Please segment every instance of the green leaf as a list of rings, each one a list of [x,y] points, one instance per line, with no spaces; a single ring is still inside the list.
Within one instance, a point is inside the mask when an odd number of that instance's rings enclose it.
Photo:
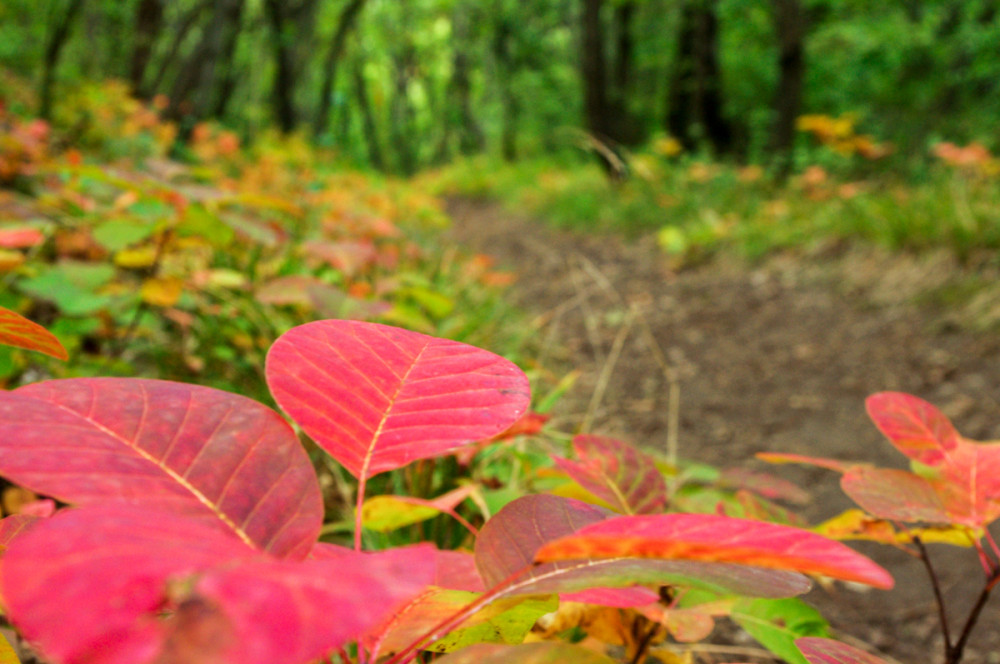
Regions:
[[[557,594],[543,597],[531,596],[526,597],[511,608],[487,619],[483,622],[464,629],[460,629],[452,632],[442,639],[429,646],[429,650],[436,652],[451,652],[478,643],[498,643],[515,644],[523,642],[525,636],[541,616],[554,611],[558,608],[559,602]]]
[[[155,225],[144,222],[125,218],[108,220],[95,227],[93,231],[94,239],[111,252],[115,252],[146,239],[151,236],[155,229]]]
[[[175,228],[180,236],[197,236],[205,239],[217,248],[225,247],[233,241],[235,234],[232,228],[220,219],[218,215],[211,212],[201,205],[192,205],[187,208],[184,218]]]
[[[45,269],[36,276],[19,282],[18,286],[21,291],[38,299],[52,302],[64,313],[71,316],[86,316],[107,307],[113,298],[95,292],[113,278],[115,271],[112,266],[104,264],[99,265],[67,261]]]
[[[829,626],[820,613],[799,599],[747,599],[739,601],[734,607],[731,615],[733,619],[755,639],[770,651],[791,664],[809,664],[793,642],[800,637],[812,636],[825,637],[829,636]]]

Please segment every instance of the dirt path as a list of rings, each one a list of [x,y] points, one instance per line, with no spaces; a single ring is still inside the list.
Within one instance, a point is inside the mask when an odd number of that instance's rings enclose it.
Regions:
[[[659,350],[676,379],[679,396],[678,438],[681,456],[722,466],[745,464],[759,451],[794,452],[905,467],[905,459],[885,442],[864,413],[866,395],[883,390],[906,390],[942,407],[966,437],[982,440],[1000,439],[1000,338],[954,325],[952,313],[919,302],[919,292],[946,279],[955,268],[947,257],[890,258],[875,251],[832,251],[824,259],[777,257],[752,268],[727,259],[675,274],[649,239],[628,244],[617,238],[580,236],[507,215],[496,205],[456,200],[450,205],[456,241],[491,256],[521,276],[511,293],[519,306],[534,315],[548,365],[582,369],[581,380],[555,411],[562,429],[572,430],[589,421],[588,430],[663,449],[668,436],[670,383],[655,356]],[[891,569],[898,583],[895,591],[858,593],[840,586],[808,596],[839,629],[908,664],[941,661],[941,641],[930,586],[919,562],[901,553],[864,545],[857,547]],[[972,551],[940,546],[932,550],[955,623],[963,621],[980,586],[979,565]],[[848,506],[831,472],[780,466],[770,469],[809,488],[815,496],[806,513],[813,521],[832,516]],[[994,599],[969,646],[965,663],[1000,663],[1000,600]]]

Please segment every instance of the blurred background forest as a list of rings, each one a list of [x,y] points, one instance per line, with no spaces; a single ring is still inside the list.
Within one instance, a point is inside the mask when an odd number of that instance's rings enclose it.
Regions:
[[[0,63],[7,72],[37,83],[39,116],[73,127],[87,105],[74,97],[100,93],[81,84],[117,78],[139,99],[156,101],[184,135],[200,121],[215,118],[248,142],[271,128],[300,133],[351,163],[403,175],[446,162],[460,154],[489,153],[510,159],[577,150],[582,145],[617,153],[669,137],[661,149],[694,151],[787,169],[809,161],[795,150],[808,144],[799,116],[823,116],[830,121],[813,132],[830,140],[841,153],[873,157],[888,153],[903,164],[927,159],[929,146],[941,140],[997,147],[1000,109],[1000,1],[987,0],[437,0],[4,0],[0,5]],[[17,107],[17,97],[0,87],[9,106]]]

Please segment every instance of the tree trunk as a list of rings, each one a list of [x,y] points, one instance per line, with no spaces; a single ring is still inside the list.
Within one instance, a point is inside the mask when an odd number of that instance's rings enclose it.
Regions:
[[[630,112],[629,102],[634,60],[634,40],[632,35],[636,6],[633,0],[622,0],[615,5],[614,22],[616,49],[614,55],[614,62],[610,106],[614,121],[610,127],[612,139],[625,145],[636,145],[642,142],[644,133]]]
[[[405,175],[409,175],[416,171],[417,159],[413,146],[413,110],[409,99],[411,74],[415,64],[415,48],[409,44],[403,46],[400,52],[393,58],[395,71],[395,90],[390,103],[390,135],[398,157],[397,162],[398,170]]]
[[[718,63],[718,23],[716,13],[716,0],[688,0],[682,10],[677,56],[668,92],[666,129],[688,149],[694,149],[700,140],[706,140],[718,155],[728,153],[732,148],[732,129],[722,113],[721,73]]]
[[[774,104],[774,123],[772,131],[771,146],[779,160],[779,173],[783,178],[790,172],[792,164],[791,157],[794,144],[796,118],[800,115],[805,67],[804,44],[806,29],[806,17],[799,0],[772,0],[776,30],[779,46],[779,77]]]
[[[293,36],[286,28],[285,0],[265,0],[266,13],[274,36],[270,41],[274,49],[276,70],[272,98],[274,110],[279,127],[283,133],[291,133],[297,125],[297,119],[293,98],[295,86],[291,47]]]
[[[181,46],[187,36],[198,20],[202,12],[209,5],[209,0],[204,1],[191,8],[182,17],[175,26],[171,26],[170,31],[173,35],[171,42],[151,82],[143,87],[140,96],[144,98],[152,96],[161,90],[167,72],[172,64],[177,62]]]
[[[242,29],[242,16],[245,5],[244,0],[229,0],[227,7],[227,14],[225,22],[225,33],[222,41],[221,50],[216,67],[213,86],[216,90],[215,102],[210,112],[211,117],[221,118],[226,112],[238,79],[235,69],[235,56],[236,48]]]
[[[466,8],[458,7],[453,15],[453,60],[450,96],[458,112],[459,150],[464,155],[482,151],[485,147],[485,137],[473,114],[472,107],[469,55],[467,51],[469,32],[469,19]]]
[[[135,38],[129,72],[129,82],[134,95],[140,98],[147,98],[146,90],[142,84],[149,61],[151,57],[154,43],[162,31],[164,15],[164,6],[162,0],[141,0],[138,6],[135,19]]]
[[[69,36],[72,25],[83,6],[83,0],[70,0],[65,12],[55,22],[50,31],[45,48],[42,80],[40,92],[40,106],[39,113],[40,117],[47,120],[51,118],[52,102],[52,96],[56,70],[61,53]]]
[[[325,60],[319,101],[314,122],[314,135],[320,136],[328,130],[332,97],[336,81],[337,68],[344,51],[347,38],[355,24],[359,15],[365,4],[366,0],[350,0],[340,13],[339,19]]]
[[[583,0],[583,7],[581,15],[582,50],[581,59],[584,94],[584,102],[585,120],[588,131],[600,140],[607,140],[612,134],[611,121],[607,96],[606,67],[601,11],[603,6],[603,0]]]
[[[385,162],[378,133],[377,127],[368,94],[367,84],[363,71],[363,65],[360,61],[355,63],[353,74],[358,105],[362,121],[362,125],[368,148],[369,160],[373,167],[381,171],[385,171]]]
[[[512,25],[511,18],[502,7],[498,7],[492,43],[493,55],[496,65],[502,113],[501,140],[501,154],[506,161],[513,161],[517,156],[517,130],[520,107],[512,88],[512,80],[515,68],[511,50]]]

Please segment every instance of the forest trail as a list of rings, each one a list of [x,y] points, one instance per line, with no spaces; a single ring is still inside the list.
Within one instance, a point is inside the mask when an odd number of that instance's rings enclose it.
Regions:
[[[865,396],[886,389],[913,393],[941,407],[966,437],[984,441],[1000,438],[1000,336],[971,331],[954,320],[953,312],[919,298],[921,291],[957,268],[947,256],[890,256],[877,250],[832,248],[825,257],[775,256],[756,266],[725,257],[677,273],[650,239],[632,241],[560,231],[504,211],[499,205],[462,199],[449,202],[454,241],[490,256],[519,276],[510,296],[534,321],[545,366],[558,372],[580,369],[581,378],[554,411],[556,427],[616,436],[649,448],[665,449],[673,418],[681,457],[722,467],[746,464],[795,481],[814,495],[805,513],[815,523],[849,507],[832,472],[788,466],[768,467],[751,459],[760,451],[792,452],[905,467],[905,459],[885,441],[864,412]],[[894,571],[896,590],[860,592],[841,587],[813,591],[809,597],[840,633],[859,638],[905,664],[940,660],[941,638],[930,586],[919,562],[900,552],[863,544],[856,547]],[[974,551],[940,546],[931,550],[957,630],[980,589]],[[964,659],[971,664],[1000,662],[1000,611],[994,602],[986,609]],[[679,404],[676,419],[670,416],[672,403]]]

